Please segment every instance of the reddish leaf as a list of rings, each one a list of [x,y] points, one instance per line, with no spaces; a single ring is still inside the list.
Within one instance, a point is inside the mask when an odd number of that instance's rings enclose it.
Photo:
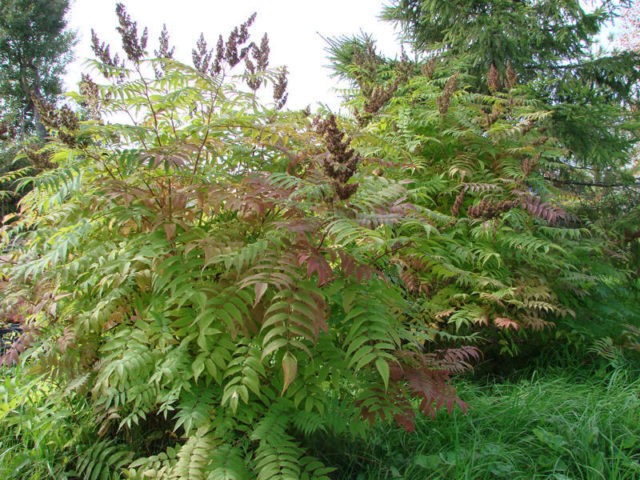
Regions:
[[[307,265],[307,277],[310,278],[316,272],[318,276],[318,286],[326,285],[332,278],[332,269],[328,261],[320,253],[314,252],[303,252],[298,255],[298,262],[301,267],[305,262]]]
[[[410,409],[409,409],[393,416],[396,423],[400,426],[406,431],[411,433],[415,432],[415,413]]]
[[[493,321],[497,328],[509,329],[518,330],[520,327],[518,323],[511,319],[506,317],[496,317]]]
[[[355,258],[348,253],[340,251],[338,252],[341,262],[341,269],[344,275],[351,277],[351,276],[355,277],[358,282],[369,280],[373,276],[374,272],[373,268],[371,266],[363,264],[359,264]]]

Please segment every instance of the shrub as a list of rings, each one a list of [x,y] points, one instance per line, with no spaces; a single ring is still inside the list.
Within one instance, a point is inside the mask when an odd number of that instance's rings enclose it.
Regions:
[[[55,138],[42,152],[57,168],[27,180],[34,188],[23,200],[20,214],[4,237],[22,243],[9,271],[12,281],[8,302],[35,298],[26,327],[35,338],[32,360],[59,389],[76,391],[87,403],[101,439],[72,464],[77,472],[103,472],[98,461],[110,456],[133,478],[270,478],[326,478],[331,470],[305,451],[303,438],[317,431],[360,435],[374,418],[393,419],[411,431],[414,424],[413,398],[427,414],[464,405],[448,382],[450,375],[466,369],[478,353],[471,347],[437,350],[430,346],[431,325],[413,314],[403,288],[388,272],[397,252],[413,243],[412,237],[433,229],[408,201],[405,183],[372,174],[366,159],[353,150],[341,122],[332,115],[311,119],[302,113],[281,113],[287,80],[282,70],[268,71],[268,39],[255,45],[247,33],[253,17],[210,50],[201,38],[191,67],[172,59],[165,31],[159,58],[145,57],[146,39],[120,5],[118,13],[127,63],[113,56],[94,33],[94,49],[100,60],[93,65],[111,81],[101,86],[86,76],[75,99],[84,109],[84,122],[69,109],[42,109]],[[275,103],[263,107],[257,93],[266,84],[274,85]],[[125,124],[104,122],[108,116],[126,114],[130,120]]]

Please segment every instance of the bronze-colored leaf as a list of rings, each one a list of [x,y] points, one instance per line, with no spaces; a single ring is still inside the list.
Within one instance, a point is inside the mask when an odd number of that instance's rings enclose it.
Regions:
[[[284,394],[288,388],[294,380],[297,374],[298,361],[296,357],[290,353],[286,352],[282,360],[282,365],[284,377],[282,390],[281,394]]]
[[[259,282],[254,285],[255,295],[254,307],[257,306],[264,295],[268,287],[268,284],[263,282]]]

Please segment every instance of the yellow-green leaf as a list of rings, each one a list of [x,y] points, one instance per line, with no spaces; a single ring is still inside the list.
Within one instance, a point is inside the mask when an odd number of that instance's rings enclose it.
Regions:
[[[298,363],[297,358],[293,355],[288,352],[286,352],[282,360],[282,365],[284,377],[282,390],[281,394],[284,394],[287,389],[294,380],[296,376]]]

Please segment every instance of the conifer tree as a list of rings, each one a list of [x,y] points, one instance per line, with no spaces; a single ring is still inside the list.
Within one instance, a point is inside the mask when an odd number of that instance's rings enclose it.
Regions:
[[[21,138],[35,132],[42,138],[46,135],[34,102],[34,97],[41,100],[51,101],[63,91],[61,79],[65,67],[72,57],[71,49],[75,35],[67,29],[66,14],[69,8],[69,0],[1,0],[0,5],[0,103],[0,110],[4,128],[13,128]]]
[[[33,157],[30,162],[13,162],[20,144],[31,143],[30,151],[43,145],[47,133],[36,104],[41,103],[54,104],[62,91],[62,77],[65,68],[71,59],[75,34],[67,29],[66,15],[69,8],[69,0],[0,0],[0,172],[3,176],[0,182],[2,198],[0,202],[0,220],[8,213],[14,210],[18,196],[14,190],[14,179],[20,175],[20,170],[30,164],[40,166],[49,163],[42,157]]]
[[[456,0],[448,3],[435,0],[397,0],[383,12],[385,18],[400,24],[406,38],[417,51],[427,56],[437,56],[446,61],[449,69],[470,75],[466,79],[476,90],[485,92],[502,88],[508,84],[508,68],[516,73],[519,81],[527,85],[533,95],[554,111],[550,121],[553,136],[557,136],[570,152],[565,163],[598,168],[593,181],[602,182],[605,167],[625,164],[630,146],[637,140],[636,131],[628,126],[633,119],[621,105],[637,104],[637,92],[632,88],[639,78],[637,54],[628,51],[609,54],[597,54],[598,35],[606,24],[616,18],[620,1],[604,0],[595,2],[588,11],[582,3],[570,0],[528,0],[520,1],[502,0],[479,2],[472,0]],[[493,80],[487,77],[493,71]]]

